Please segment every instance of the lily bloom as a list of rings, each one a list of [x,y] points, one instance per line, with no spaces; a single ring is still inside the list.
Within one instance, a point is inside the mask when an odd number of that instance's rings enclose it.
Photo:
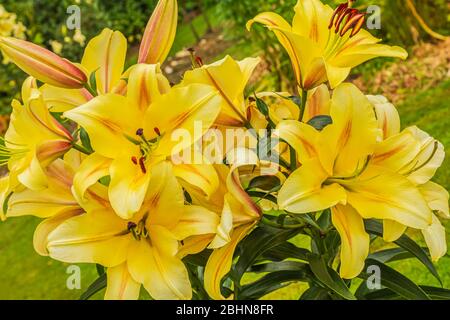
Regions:
[[[87,76],[82,69],[67,60],[60,57],[54,53],[46,49],[27,41],[8,37],[0,37],[0,48],[4,55],[17,65],[21,69],[28,74],[43,82],[59,87],[77,89],[82,88],[87,82]]]
[[[332,88],[336,87],[346,79],[352,68],[368,60],[378,57],[394,57],[406,59],[407,53],[404,49],[395,46],[393,47],[379,44],[380,40],[374,37],[367,31],[362,28],[366,15],[353,8],[347,3],[340,5],[335,11],[330,7],[319,0],[299,0],[295,8],[295,16],[291,26],[286,20],[276,13],[270,12],[261,13],[247,23],[248,30],[256,21],[274,32],[280,43],[286,50],[291,60],[298,86],[304,90],[309,90],[328,80]]]
[[[186,267],[178,256],[179,242],[172,230],[176,227],[179,233],[183,233],[183,227],[188,227],[191,234],[196,227],[204,231],[204,225],[211,221],[212,226],[206,228],[213,231],[217,222],[214,214],[203,211],[199,221],[190,225],[178,226],[185,212],[183,191],[172,171],[171,164],[167,162],[161,162],[155,168],[141,209],[132,219],[121,219],[111,209],[96,210],[68,219],[49,234],[47,247],[50,257],[68,263],[97,263],[107,267],[107,282],[106,299],[138,299],[141,284],[154,299],[190,299],[192,295],[191,285]],[[208,220],[211,214],[213,219]]]
[[[393,152],[385,152],[383,157],[378,156],[381,138],[381,132],[372,104],[353,84],[342,84],[335,89],[330,106],[330,112],[333,122],[320,132],[314,129],[310,130],[306,124],[295,121],[280,124],[279,135],[285,142],[293,141],[291,145],[299,152],[301,166],[289,176],[279,192],[278,203],[280,209],[299,214],[320,211],[331,208],[332,221],[341,237],[341,264],[340,273],[343,278],[349,279],[358,275],[364,266],[364,262],[369,252],[369,237],[365,230],[363,220],[372,219],[389,220],[415,229],[426,230],[433,224],[433,215],[431,207],[417,185],[409,176],[398,172],[394,167],[400,164],[404,159]],[[415,172],[422,170],[428,171],[432,161],[425,164],[421,161]],[[416,143],[406,143],[405,148],[416,148]]]
[[[76,122],[88,132],[95,153],[88,157],[82,165],[75,178],[74,191],[79,199],[83,198],[84,192],[90,184],[95,182],[101,177],[110,175],[109,194],[112,206],[119,216],[125,219],[131,218],[140,208],[148,187],[153,168],[156,164],[189,147],[199,139],[214,122],[220,110],[221,98],[211,86],[196,84],[171,88],[157,65],[138,64],[130,72],[126,97],[112,93],[96,97],[80,107],[65,112],[64,116]],[[193,139],[178,141],[173,137],[177,132],[189,134]],[[196,123],[200,125],[199,132],[195,134]]]
[[[29,77],[24,83],[22,87],[22,95],[23,105],[15,99],[12,103],[13,110],[11,116],[11,122],[3,140],[3,144],[0,149],[0,153],[2,157],[2,164],[7,164],[9,172],[9,176],[3,177],[2,187],[4,187],[1,193],[6,195],[6,190],[10,190],[19,184],[21,184],[32,190],[40,190],[47,187],[47,178],[43,169],[66,152],[72,147],[73,139],[71,135],[49,112],[39,91],[34,78]]]
[[[81,162],[84,155],[73,149],[64,155],[64,159],[57,159],[44,169],[48,181],[48,185],[46,189],[36,191],[26,188],[17,188],[8,199],[6,217],[9,218],[30,215],[45,219],[37,227],[34,234],[33,244],[36,252],[44,256],[48,256],[47,248],[47,235],[63,222],[70,218],[83,214],[85,211],[92,210],[109,208],[109,204],[106,187],[98,183],[92,186],[87,192],[87,201],[80,204],[74,197],[71,191],[74,175]]]
[[[225,58],[209,65],[205,65],[186,72],[181,85],[196,84],[206,84],[211,86],[218,90],[223,99],[221,107],[221,112],[216,122],[217,125],[226,126],[241,127],[247,123],[247,116],[244,92],[246,86],[254,70],[260,62],[260,58],[247,58],[241,61],[236,61],[228,55]]]
[[[175,38],[178,19],[178,6],[176,0],[160,0],[155,9],[147,24],[140,47],[139,54],[138,63],[143,63],[152,64],[163,63],[169,53]]]
[[[428,228],[421,230],[431,254],[432,260],[436,261],[447,253],[447,246],[445,229],[438,218],[450,219],[449,208],[449,193],[441,186],[431,181],[438,168],[442,165],[445,157],[445,152],[442,144],[417,127],[410,127],[400,132],[400,119],[396,108],[381,96],[369,96],[370,101],[374,104],[378,119],[380,128],[383,132],[384,140],[377,145],[371,161],[375,165],[387,167],[391,170],[404,176],[417,187],[433,212],[433,218],[432,223]],[[406,230],[408,226],[391,220],[383,220],[383,236],[386,241],[396,241]]]
[[[246,162],[240,164],[236,162],[231,168],[224,165],[217,165],[215,166],[219,179],[219,188],[208,198],[203,195],[197,188],[185,184],[184,187],[188,192],[192,199],[192,203],[199,206],[205,210],[216,213],[220,220],[215,230],[192,236],[192,235],[180,233],[186,237],[184,244],[179,253],[181,257],[203,251],[206,247],[214,250],[210,256],[206,265],[204,276],[205,289],[210,297],[217,300],[225,299],[220,291],[222,278],[230,271],[232,265],[234,252],[240,241],[251,232],[261,218],[262,214],[261,209],[253,201],[242,187],[239,175],[239,167],[252,163],[257,163],[257,157],[250,155]],[[237,150],[238,153],[242,154],[241,150]]]

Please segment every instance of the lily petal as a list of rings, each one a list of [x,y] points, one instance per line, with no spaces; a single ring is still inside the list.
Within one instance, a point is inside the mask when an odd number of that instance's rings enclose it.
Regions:
[[[302,166],[291,174],[285,182],[279,192],[278,197],[278,204],[280,209],[295,213],[305,213],[323,210],[331,207],[339,203],[345,204],[346,200],[346,192],[339,184],[323,185],[328,177],[317,158],[315,158],[305,162]]]
[[[437,217],[433,214],[433,220],[432,225],[421,231],[429,249],[432,261],[436,262],[447,253],[446,231]]]
[[[404,225],[395,221],[389,220],[383,220],[383,237],[384,241],[389,242],[393,242],[399,239],[405,232],[407,228],[408,227]]]
[[[340,272],[341,277],[345,279],[351,279],[356,277],[360,274],[364,267],[366,259],[369,253],[370,236],[366,233],[363,220],[359,214],[350,206],[338,205],[332,208],[332,223],[336,228],[340,235],[341,241],[341,248],[340,259],[341,263]]]
[[[437,212],[441,217],[446,219],[450,219],[449,206],[449,192],[443,187],[433,182],[429,181],[429,182],[419,186],[419,190],[427,202],[429,207],[433,210]]]
[[[179,222],[173,230],[171,230],[178,240],[182,240],[192,236],[199,235],[214,234],[219,223],[219,216],[215,213],[204,208],[199,206],[195,206],[185,206],[185,210]]]
[[[111,210],[103,210],[88,213],[66,220],[48,235],[48,243],[47,247],[50,257],[57,260],[68,263],[97,263],[107,267],[113,267],[122,263],[126,260],[130,241],[133,241],[132,235],[128,233],[126,221],[119,218]]]
[[[114,267],[112,267],[107,269],[107,286],[105,294],[105,300],[137,300],[139,297],[140,289],[141,285],[132,278],[128,270],[128,266],[126,262]]]

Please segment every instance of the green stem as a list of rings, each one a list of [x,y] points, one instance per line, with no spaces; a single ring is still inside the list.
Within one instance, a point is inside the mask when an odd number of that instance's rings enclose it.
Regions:
[[[73,144],[72,147],[77,150],[87,155],[89,155],[92,153],[89,150],[82,146],[77,144]]]
[[[286,229],[297,229],[302,228],[306,226],[304,223],[299,224],[283,225],[277,223],[263,216],[261,220],[262,223],[272,227]]]

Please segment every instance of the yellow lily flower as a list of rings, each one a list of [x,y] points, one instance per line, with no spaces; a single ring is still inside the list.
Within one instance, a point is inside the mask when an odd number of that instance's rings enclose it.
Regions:
[[[22,99],[25,105],[21,105],[19,101],[15,100],[11,103],[13,108],[10,125],[5,135],[0,152],[3,159],[3,164],[8,164],[9,176],[5,180],[4,186],[6,190],[10,190],[20,183],[31,189],[35,190],[44,189],[47,185],[47,180],[44,172],[44,168],[71,148],[73,139],[71,135],[49,112],[44,102],[41,94],[37,89],[36,82],[34,78],[29,77],[24,83],[22,87]]]
[[[139,295],[139,289],[142,284],[154,299],[190,299],[192,295],[191,287],[186,267],[178,256],[179,242],[173,231],[177,227],[177,232],[186,234],[194,232],[196,228],[205,233],[205,223],[202,219],[207,220],[211,217],[207,211],[204,216],[195,216],[200,220],[190,225],[183,224],[191,230],[184,231],[178,224],[182,221],[185,212],[183,190],[174,176],[169,162],[161,162],[155,168],[141,210],[131,219],[121,219],[111,210],[95,210],[65,221],[49,234],[47,247],[50,257],[67,263],[98,263],[108,268],[107,273],[107,284],[106,299],[137,299]],[[212,226],[206,227],[206,231],[213,230],[217,221],[212,213]]]
[[[58,87],[75,89],[82,88],[87,82],[87,77],[83,70],[67,60],[60,57],[54,53],[46,49],[27,41],[10,37],[0,37],[0,48],[5,56],[25,72],[30,75],[41,81]]]
[[[228,55],[225,58],[209,65],[205,65],[199,68],[194,69],[185,73],[184,78],[181,84],[182,86],[190,84],[206,84],[216,88],[223,98],[220,115],[216,121],[216,125],[227,126],[241,127],[247,123],[247,115],[244,95],[244,91],[252,73],[261,60],[258,58],[247,58],[241,61],[236,61]]]
[[[159,1],[154,11],[147,24],[140,47],[139,54],[138,63],[143,63],[152,64],[163,63],[169,53],[175,38],[178,19],[178,6],[176,0],[159,0]]]
[[[46,219],[37,226],[35,232],[33,242],[36,252],[44,256],[48,255],[47,248],[47,235],[63,222],[70,218],[84,213],[85,211],[90,210],[109,208],[109,202],[107,198],[107,188],[98,183],[90,188],[87,193],[88,201],[81,204],[77,202],[72,194],[71,189],[73,181],[73,177],[83,158],[82,154],[72,149],[64,155],[64,159],[57,159],[44,169],[48,180],[48,186],[46,189],[37,191],[22,187],[12,193],[8,201],[6,216],[7,218],[31,215]]]
[[[255,154],[247,159],[245,159],[245,163],[239,163],[233,159],[234,165],[230,168],[224,165],[218,165],[214,166],[219,178],[219,188],[208,198],[196,188],[188,185],[184,185],[185,190],[187,190],[192,199],[192,203],[209,212],[214,212],[220,220],[215,229],[200,235],[196,235],[188,237],[184,240],[184,244],[180,251],[179,255],[183,257],[187,255],[200,252],[207,247],[214,250],[210,256],[206,265],[204,276],[205,289],[211,298],[219,300],[224,299],[220,289],[222,279],[231,269],[234,252],[239,242],[251,232],[261,218],[261,210],[246,193],[241,184],[239,172],[239,167],[252,163],[259,163]],[[242,154],[241,150],[237,150],[238,153]]]
[[[383,132],[384,140],[377,145],[371,162],[377,165],[386,167],[406,177],[411,183],[415,184],[428,204],[429,208],[443,218],[449,219],[449,194],[444,188],[430,181],[445,159],[445,152],[442,144],[416,127],[410,127],[400,132],[400,120],[396,108],[383,97],[379,96],[370,98],[375,107],[380,128]],[[428,228],[422,230],[423,235],[430,250],[431,256],[434,262],[447,253],[445,232],[444,228],[434,213],[432,223]],[[407,230],[407,225],[385,219],[383,236],[386,241],[395,241]]]
[[[299,0],[295,8],[295,16],[291,25],[284,19],[276,13],[270,12],[261,13],[248,22],[247,26],[249,30],[254,23],[260,23],[274,32],[280,43],[286,50],[291,60],[298,85],[304,90],[309,90],[328,80],[332,88],[336,87],[346,79],[351,69],[368,60],[378,57],[397,57],[405,60],[408,54],[403,48],[378,44],[381,40],[374,37],[367,31],[363,29],[365,14],[351,8],[348,3],[342,4],[333,12],[332,8],[318,0]]]
[[[296,141],[292,145],[300,155],[301,167],[292,173],[285,182],[278,194],[278,204],[281,209],[298,214],[319,211],[331,208],[333,222],[342,239],[340,273],[343,278],[353,278],[361,272],[369,249],[369,238],[364,228],[363,219],[377,219],[394,221],[403,225],[422,230],[428,229],[432,225],[433,214],[426,200],[415,183],[409,178],[376,159],[381,135],[381,131],[370,101],[352,84],[342,84],[335,89],[330,106],[330,113],[333,123],[320,132],[308,130],[306,124],[298,122],[280,123],[280,137],[287,141]]]
[[[110,175],[109,195],[112,206],[119,216],[125,219],[131,218],[133,214],[139,210],[147,190],[154,165],[189,147],[199,139],[214,122],[220,110],[221,98],[211,86],[197,84],[170,89],[168,82],[161,73],[158,65],[145,65],[141,64],[134,67],[129,74],[127,97],[111,93],[96,97],[84,105],[66,112],[64,116],[76,122],[88,132],[95,153],[86,159],[86,166],[82,165],[75,178],[74,191],[78,193],[76,198],[83,199],[83,193],[91,183],[96,181],[103,176]],[[183,139],[180,143],[175,136],[177,132],[190,134],[193,139]],[[196,122],[201,124],[199,132],[195,134]]]

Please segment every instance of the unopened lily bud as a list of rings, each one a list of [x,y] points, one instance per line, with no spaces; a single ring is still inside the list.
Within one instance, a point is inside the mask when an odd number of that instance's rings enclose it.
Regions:
[[[178,8],[176,0],[160,0],[157,5],[146,27],[140,47],[138,63],[156,64],[164,62],[172,46],[175,37],[178,17]]]
[[[21,69],[28,74],[45,83],[62,88],[78,89],[83,87],[87,81],[87,77],[85,73],[74,64],[50,51],[30,42],[10,37],[0,37],[0,48],[5,55]]]

